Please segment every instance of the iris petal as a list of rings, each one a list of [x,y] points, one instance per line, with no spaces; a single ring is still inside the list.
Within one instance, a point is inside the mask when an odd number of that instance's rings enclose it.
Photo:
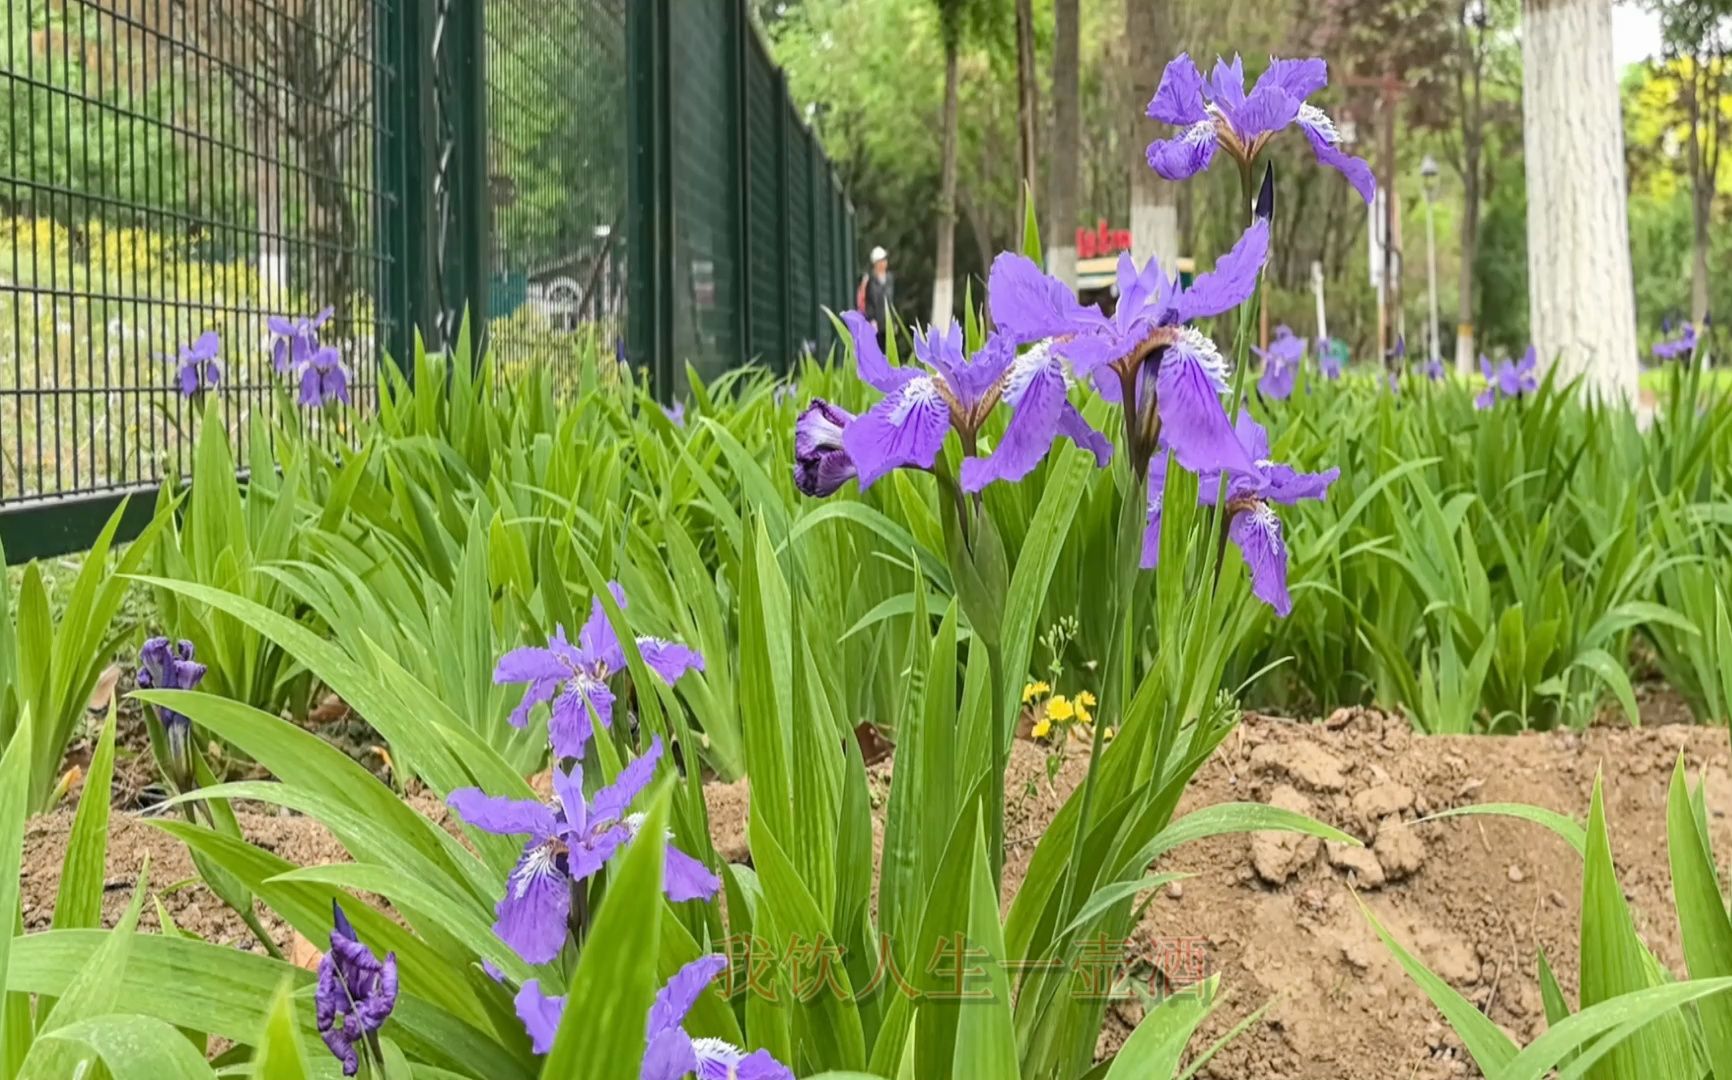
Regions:
[[[930,470],[940,450],[949,427],[949,409],[930,377],[922,376],[911,380],[889,394],[847,428],[843,437],[844,448],[857,468],[862,491],[894,468],[912,466]]]
[[[1287,588],[1288,551],[1284,539],[1280,520],[1267,504],[1258,503],[1255,507],[1235,514],[1229,526],[1229,536],[1242,552],[1250,572],[1252,593],[1284,617],[1291,612],[1291,602]]]
[[[564,946],[568,932],[567,921],[570,910],[570,895],[567,876],[555,866],[551,849],[542,843],[532,841],[507,880],[505,893],[496,906],[495,932],[528,963],[539,964],[552,961]]]

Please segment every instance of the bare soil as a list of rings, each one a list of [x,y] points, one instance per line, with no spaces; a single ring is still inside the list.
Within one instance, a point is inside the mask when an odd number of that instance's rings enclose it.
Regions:
[[[1416,818],[1473,802],[1528,802],[1584,819],[1595,775],[1602,770],[1615,860],[1639,928],[1664,963],[1682,970],[1666,859],[1665,797],[1673,763],[1682,751],[1693,772],[1705,769],[1715,850],[1732,850],[1732,767],[1726,730],[1673,725],[1508,736],[1418,737],[1402,719],[1351,709],[1317,724],[1250,716],[1196,777],[1179,813],[1224,801],[1265,801],[1307,811],[1366,842],[1361,852],[1271,834],[1215,838],[1178,850],[1158,867],[1193,875],[1154,899],[1136,933],[1147,950],[1199,947],[1221,979],[1223,1001],[1202,1032],[1201,1047],[1270,1001],[1267,1017],[1229,1044],[1202,1072],[1215,1080],[1427,1080],[1478,1075],[1450,1031],[1380,943],[1358,910],[1354,891],[1411,950],[1524,1044],[1545,1029],[1534,964],[1542,947],[1572,1001],[1576,985],[1580,860],[1564,843],[1536,825],[1485,816],[1415,824]],[[147,852],[153,886],[177,925],[215,941],[257,949],[241,923],[199,884],[183,848],[133,814],[116,810],[112,824],[105,917],[118,918]],[[1049,783],[1045,749],[1018,742],[1007,782],[1007,898],[1019,884],[1040,833],[1082,775],[1081,755],[1071,757]],[[72,813],[64,810],[33,820],[26,835],[23,910],[27,929],[47,927]],[[300,864],[340,861],[344,853],[322,828],[304,818],[244,812],[240,822],[249,838]],[[718,850],[731,859],[746,859],[744,785],[711,785],[707,790]],[[1117,1046],[1141,1014],[1128,1000],[1111,1007],[1101,1049]],[[295,947],[287,927],[260,913],[285,952]],[[875,787],[887,789],[889,761],[873,767]]]
[[[1471,803],[1526,802],[1585,819],[1596,772],[1604,771],[1605,798],[1616,864],[1640,931],[1664,964],[1683,970],[1666,856],[1665,804],[1672,767],[1681,751],[1693,773],[1705,768],[1715,850],[1732,850],[1732,779],[1726,730],[1679,725],[1500,736],[1416,736],[1405,719],[1346,709],[1320,724],[1249,716],[1193,781],[1178,813],[1229,800],[1272,803],[1311,814],[1364,841],[1365,849],[1344,849],[1280,834],[1220,837],[1178,849],[1157,867],[1193,875],[1154,898],[1135,934],[1140,955],[1161,957],[1172,974],[1199,952],[1220,976],[1223,999],[1194,1045],[1207,1046],[1254,1010],[1270,1003],[1267,1016],[1224,1048],[1201,1072],[1214,1080],[1435,1080],[1479,1074],[1437,1012],[1379,941],[1359,910],[1354,892],[1401,942],[1525,1045],[1546,1028],[1536,977],[1536,953],[1543,948],[1569,999],[1575,1001],[1581,861],[1564,842],[1535,824],[1476,816],[1412,825],[1417,818]],[[1070,756],[1049,784],[1045,749],[1019,741],[1007,780],[1005,901],[1015,892],[1045,826],[1080,780],[1087,753]],[[744,785],[707,788],[718,850],[735,860],[746,856]],[[1132,998],[1110,1007],[1100,1049],[1116,1049],[1142,1014]],[[888,763],[874,770],[874,783],[887,787]]]

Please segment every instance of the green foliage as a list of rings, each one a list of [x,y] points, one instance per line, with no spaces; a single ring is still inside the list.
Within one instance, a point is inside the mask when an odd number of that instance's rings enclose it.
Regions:
[[[1112,1064],[1093,1058],[1108,1001],[1073,992],[1092,942],[1126,937],[1179,845],[1225,833],[1284,828],[1351,844],[1345,834],[1266,806],[1227,804],[1178,815],[1180,796],[1250,702],[1312,709],[1365,700],[1408,709],[1425,729],[1458,731],[1585,723],[1608,703],[1633,712],[1627,668],[1634,646],[1646,647],[1707,718],[1720,719],[1732,692],[1724,579],[1732,406],[1681,374],[1648,432],[1557,387],[1480,412],[1455,384],[1308,381],[1288,402],[1247,401],[1274,434],[1274,458],[1343,472],[1328,500],[1285,509],[1295,610],[1282,622],[1249,595],[1246,570],[1187,472],[1168,473],[1158,570],[1137,570],[1146,506],[1140,480],[1063,442],[1025,481],[959,499],[954,446],[929,473],[905,471],[823,503],[796,495],[789,468],[796,401],[755,369],[694,383],[683,427],[637,386],[611,378],[599,353],[567,399],[539,367],[505,380],[471,358],[466,337],[446,356],[416,351],[412,379],[389,373],[380,407],[334,444],[293,423],[252,442],[248,484],[237,486],[225,430],[206,420],[193,488],[115,561],[148,588],[171,635],[194,637],[213,670],[198,691],[142,691],[273,778],[230,783],[207,773],[152,825],[187,845],[206,880],[240,910],[259,901],[310,941],[324,940],[338,899],[371,949],[397,954],[403,986],[382,1053],[416,1076],[632,1075],[653,990],[689,960],[752,940],[779,957],[820,946],[841,948],[822,993],[800,993],[785,963],[742,1002],[707,995],[691,1015],[691,1032],[770,1051],[804,1075],[1171,1076],[1218,995],[1213,983],[1157,1004]],[[323,1075],[306,970],[174,934],[116,934],[94,930],[112,728],[98,742],[51,931],[11,939],[0,953],[7,1019],[0,1064],[103,1057],[126,1045],[167,1071],[191,1061],[164,1037],[175,1027],[236,1044],[225,1061],[276,1075]],[[519,690],[493,682],[499,656],[581,625],[597,609],[618,634],[626,667],[614,720],[582,767],[592,790],[659,736],[684,768],[644,799],[646,830],[584,893],[588,934],[552,964],[528,965],[493,934],[494,909],[523,845],[473,828],[456,837],[398,797],[411,784],[442,800],[461,787],[522,799],[548,761],[544,708],[520,731],[506,722]],[[1622,1077],[1628,1060],[1664,1059],[1688,1006],[1705,1045],[1730,1030],[1713,997],[1728,936],[1698,802],[1673,789],[1674,877],[1693,984],[1668,985],[1638,942],[1615,884],[1598,803],[1586,828],[1535,812],[1586,853],[1583,1008],[1521,1051],[1404,956],[1487,1069],[1546,1068],[1568,1054]],[[37,700],[82,708],[128,578],[91,573],[110,558],[104,544],[55,621],[38,571],[25,569],[0,648],[0,685],[17,709],[0,780],[57,764],[72,727],[37,722]],[[1003,778],[1026,681],[1048,660],[1098,699],[1088,778],[1039,839],[1020,886],[1001,909]],[[223,808],[241,798],[315,818],[345,849],[343,862],[300,868],[239,835]],[[724,865],[709,841],[703,770],[750,784],[750,865]],[[390,749],[387,781],[295,721],[307,701],[340,698]],[[530,978],[572,1002],[547,1062],[532,1054],[512,998]],[[720,870],[725,890],[714,906],[658,898],[667,842]],[[876,857],[872,787],[853,731],[864,722],[893,735],[898,751]],[[648,671],[635,639],[648,634],[693,645],[706,664],[669,687]],[[798,372],[800,391],[858,411],[866,395],[850,371],[810,361]],[[952,946],[990,1000],[961,1003],[932,958]],[[42,692],[42,641],[78,652],[62,691]],[[20,835],[27,785],[0,786],[0,840]],[[1252,306],[1236,318],[1241,362],[1256,318]],[[101,1026],[99,989],[130,1017]],[[1115,415],[1098,399],[1083,408],[1105,430]],[[915,993],[881,977],[890,963]]]
[[[1504,812],[1546,826],[1573,845],[1584,860],[1580,949],[1580,1010],[1573,1014],[1542,952],[1538,962],[1549,1030],[1522,1049],[1473,1006],[1402,947],[1362,905],[1368,921],[1403,966],[1440,1009],[1485,1075],[1493,1080],[1538,1080],[1557,1067],[1561,1076],[1608,1080],[1644,1080],[1649,1077],[1708,1078],[1732,1076],[1732,927],[1707,839],[1703,786],[1691,791],[1680,757],[1668,794],[1668,838],[1675,910],[1684,945],[1686,971],[1682,979],[1667,971],[1640,939],[1614,869],[1599,781],[1594,786],[1585,838],[1575,822],[1520,806]]]
[[[160,513],[130,545],[114,555],[113,539],[125,509],[118,507],[84,559],[63,600],[57,598],[58,614],[53,613],[40,566],[25,566],[14,598],[9,576],[0,585],[0,740],[10,741],[22,727],[32,728],[32,760],[27,778],[28,804],[31,810],[45,809],[53,795],[64,751],[78,729],[97,679],[122,644],[133,637],[137,628],[120,615],[129,583],[125,576],[141,567],[171,517]]]

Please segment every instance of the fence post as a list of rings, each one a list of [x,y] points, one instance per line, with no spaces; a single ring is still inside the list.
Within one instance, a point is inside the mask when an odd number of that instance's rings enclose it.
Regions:
[[[796,346],[794,338],[791,257],[792,245],[791,212],[792,196],[790,178],[790,130],[793,123],[793,107],[787,88],[785,72],[778,67],[775,77],[778,103],[777,142],[776,160],[778,201],[781,210],[777,229],[779,274],[782,354],[780,360],[783,370],[787,369]]]
[[[379,264],[379,320],[385,329],[385,349],[407,379],[413,379],[416,333],[433,334],[437,304],[433,303],[433,234],[427,217],[431,178],[426,104],[431,96],[425,60],[428,47],[421,0],[395,0],[385,8],[381,31],[377,36],[376,98],[380,114],[375,162],[376,186],[382,198],[381,243],[386,256]]]
[[[627,264],[629,277],[628,325],[630,353],[635,363],[649,365],[656,395],[665,402],[672,399],[673,378],[672,337],[672,209],[670,116],[669,25],[668,0],[635,0],[627,5],[628,75],[632,104],[628,118],[629,147]]]
[[[732,89],[735,105],[733,110],[732,145],[735,169],[737,226],[734,237],[735,259],[735,295],[737,299],[737,329],[740,357],[745,360],[752,359],[751,225],[750,191],[753,172],[748,144],[749,108],[747,68],[750,58],[748,36],[754,33],[750,25],[744,0],[738,0],[730,6],[730,52],[733,68]]]
[[[430,47],[433,116],[430,179],[435,234],[432,238],[439,308],[435,321],[439,349],[455,346],[466,316],[470,321],[471,360],[477,364],[484,355],[488,281],[488,240],[490,211],[487,172],[485,49],[485,21],[483,0],[434,0]]]

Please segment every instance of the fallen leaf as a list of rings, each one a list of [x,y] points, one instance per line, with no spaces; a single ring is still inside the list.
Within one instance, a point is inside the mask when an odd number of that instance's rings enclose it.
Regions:
[[[864,721],[856,725],[854,734],[861,751],[864,764],[870,766],[889,757],[895,745],[885,738],[873,724]]]
[[[337,722],[347,717],[351,711],[348,705],[341,698],[334,694],[328,694],[308,713],[308,720],[315,725],[322,725]]]
[[[324,954],[299,932],[295,932],[291,941],[288,960],[296,967],[315,972]]]
[[[97,680],[88,699],[87,708],[91,713],[104,713],[112,706],[115,690],[123,670],[117,662],[106,667]]]

